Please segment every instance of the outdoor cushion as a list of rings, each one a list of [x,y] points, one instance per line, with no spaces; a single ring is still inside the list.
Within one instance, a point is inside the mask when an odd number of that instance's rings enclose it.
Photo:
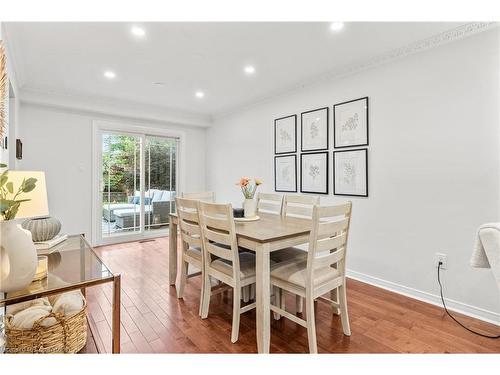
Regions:
[[[152,197],[152,201],[155,202],[160,201],[163,194],[163,191],[161,190],[155,190]]]

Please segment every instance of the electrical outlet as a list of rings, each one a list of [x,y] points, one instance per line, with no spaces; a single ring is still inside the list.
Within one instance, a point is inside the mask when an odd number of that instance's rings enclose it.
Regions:
[[[444,270],[447,269],[447,255],[442,253],[436,253],[435,256],[435,263],[436,269],[438,266],[440,261],[442,263],[440,268]]]

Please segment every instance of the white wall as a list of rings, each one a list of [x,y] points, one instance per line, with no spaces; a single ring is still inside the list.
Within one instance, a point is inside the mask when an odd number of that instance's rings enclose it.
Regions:
[[[333,104],[368,95],[370,100],[369,198],[353,198],[353,218],[347,266],[354,275],[436,303],[437,286],[434,253],[441,252],[448,254],[448,267],[443,276],[446,296],[458,302],[452,306],[500,323],[500,297],[490,270],[471,269],[469,262],[476,228],[484,222],[499,221],[499,79],[498,32],[493,30],[423,52],[350,76],[304,89],[215,121],[207,134],[207,187],[217,192],[219,198],[226,198],[236,204],[241,204],[241,195],[234,183],[242,175],[262,177],[264,181],[263,190],[273,191],[273,119],[297,113],[300,127],[300,112],[325,106],[332,108]],[[346,200],[330,194],[321,198],[323,204],[333,204]],[[330,170],[330,192],[333,177]]]
[[[46,174],[50,214],[62,221],[62,232],[70,234],[85,233],[90,237],[92,223],[91,212],[92,172],[91,168],[92,156],[92,120],[101,120],[152,127],[160,127],[176,130],[181,130],[186,134],[185,141],[186,158],[185,165],[187,171],[196,171],[196,173],[186,173],[185,191],[197,191],[205,189],[205,128],[189,127],[157,122],[146,122],[82,112],[58,109],[37,105],[22,103],[20,114],[21,118],[20,137],[23,142],[23,159],[18,162],[18,168],[25,170],[43,170]]]

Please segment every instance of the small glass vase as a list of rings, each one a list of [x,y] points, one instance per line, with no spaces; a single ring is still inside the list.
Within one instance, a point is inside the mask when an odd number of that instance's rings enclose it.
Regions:
[[[246,198],[243,203],[244,213],[244,217],[247,218],[252,218],[256,216],[256,207],[255,200],[250,198]]]

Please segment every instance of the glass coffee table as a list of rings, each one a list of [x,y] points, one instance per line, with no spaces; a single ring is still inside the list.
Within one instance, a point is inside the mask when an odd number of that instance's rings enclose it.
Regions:
[[[113,283],[112,320],[112,353],[120,353],[120,288],[121,279],[120,274],[113,274],[88,243],[83,235],[68,236],[68,239],[48,250],[45,254],[48,258],[48,277],[39,281],[35,281],[23,290],[8,293],[0,294],[0,308],[10,305],[73,290],[81,290],[85,297],[85,288],[105,283]]]

